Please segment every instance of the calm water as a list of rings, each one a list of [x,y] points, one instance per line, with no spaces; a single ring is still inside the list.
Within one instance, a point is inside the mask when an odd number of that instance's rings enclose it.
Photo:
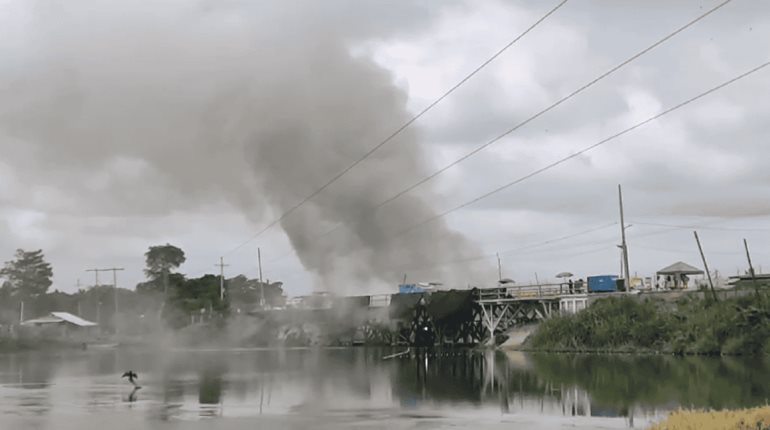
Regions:
[[[465,428],[641,428],[677,406],[722,408],[765,404],[770,397],[770,367],[762,360],[710,359],[677,359],[669,357],[534,355],[496,352],[451,352],[382,360],[394,350],[351,349],[317,350],[261,350],[148,352],[134,351],[94,351],[0,355],[0,429],[80,429],[106,425],[109,430],[139,429],[340,428],[400,429]],[[130,384],[119,376],[128,368],[137,371],[142,389],[133,393]]]

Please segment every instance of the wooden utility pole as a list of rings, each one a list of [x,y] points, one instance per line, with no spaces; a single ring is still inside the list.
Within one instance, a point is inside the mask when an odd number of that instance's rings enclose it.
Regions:
[[[626,292],[630,290],[630,275],[628,253],[628,247],[626,239],[626,227],[624,219],[624,210],[622,196],[622,191],[621,186],[619,183],[618,188],[619,208],[620,212],[621,234],[622,244],[621,244],[623,255],[624,282]]]
[[[225,267],[229,266],[223,263],[223,257],[220,257],[220,263],[216,265],[220,268],[220,301],[224,302],[224,267]]]
[[[99,277],[98,275],[101,270],[102,269],[95,268],[93,269],[87,269],[84,271],[89,272],[94,272],[95,278],[95,282],[94,286],[95,288],[99,286]]]
[[[94,272],[95,276],[95,287],[99,287],[99,278],[98,276],[99,272],[113,271],[113,294],[114,308],[113,319],[115,334],[118,335],[118,298],[117,275],[117,271],[123,271],[125,268],[120,268],[112,267],[114,268],[98,269],[100,268],[88,269],[85,271],[90,272]]]
[[[94,272],[95,277],[95,281],[94,288],[97,288],[99,285],[99,276],[98,276],[100,269],[96,268],[92,269],[86,269],[86,272]],[[96,321],[99,326],[99,331],[101,334],[101,309],[100,311],[101,305],[101,301],[98,302],[97,311],[97,321]]]
[[[719,301],[715,291],[712,279],[705,257],[697,231],[693,231],[696,241],[704,266],[707,276],[712,294],[715,301]]]
[[[80,294],[81,290],[81,284],[80,279],[76,279],[77,297],[78,297],[77,304],[77,314],[78,316],[82,316],[81,305],[81,301],[80,299],[82,295]]]
[[[122,271],[126,269],[113,267],[108,269],[102,269],[105,271],[112,271],[113,275],[114,311],[113,319],[115,334],[118,335],[118,296],[117,275],[117,271]]]
[[[749,272],[751,276],[755,291],[755,293],[759,298],[759,287],[756,279],[755,272],[751,259],[747,241],[745,238],[743,240],[746,254],[749,266]]]
[[[258,263],[259,273],[260,295],[260,307],[264,308],[265,304],[264,286],[262,272],[261,254],[261,250],[262,249],[258,248]]]

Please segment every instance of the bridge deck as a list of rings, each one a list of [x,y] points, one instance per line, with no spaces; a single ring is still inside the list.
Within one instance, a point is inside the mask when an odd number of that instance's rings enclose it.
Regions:
[[[557,301],[564,297],[577,296],[586,294],[586,291],[580,291],[574,288],[571,291],[567,284],[541,284],[539,285],[528,285],[505,287],[482,288],[477,290],[476,299],[477,303],[503,303]]]

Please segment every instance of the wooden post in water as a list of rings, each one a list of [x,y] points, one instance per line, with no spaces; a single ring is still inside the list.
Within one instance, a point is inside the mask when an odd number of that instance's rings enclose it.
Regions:
[[[718,298],[716,294],[711,276],[702,248],[697,231],[693,231],[696,241],[704,266],[708,279],[712,295],[715,301],[718,301]]]
[[[749,271],[751,276],[755,291],[756,296],[759,297],[759,287],[756,278],[754,269],[752,263],[748,246],[747,241],[744,237],[743,241],[749,266]]]

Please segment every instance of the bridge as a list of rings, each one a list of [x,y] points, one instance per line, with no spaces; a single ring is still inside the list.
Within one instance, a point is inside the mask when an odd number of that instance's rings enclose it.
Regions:
[[[588,306],[589,297],[586,291],[570,290],[568,284],[540,284],[536,285],[507,286],[453,290],[346,297],[338,297],[320,294],[294,301],[289,307],[282,309],[261,309],[250,313],[296,333],[298,339],[307,337],[304,331],[310,328],[324,331],[325,343],[339,344],[396,345],[427,346],[442,345],[490,345],[505,341],[505,333],[514,327],[534,323],[548,318],[560,311],[575,312]]]

